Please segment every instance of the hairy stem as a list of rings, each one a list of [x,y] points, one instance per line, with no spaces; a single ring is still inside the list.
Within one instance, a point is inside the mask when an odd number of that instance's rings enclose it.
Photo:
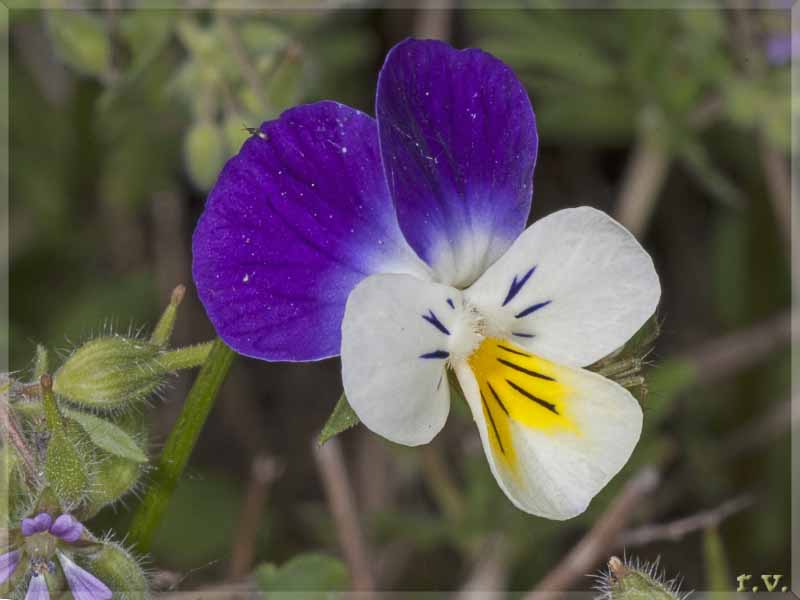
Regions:
[[[177,484],[183,472],[234,358],[234,353],[218,338],[213,343],[211,350],[187,397],[182,410],[174,427],[167,440],[152,479],[152,482],[134,516],[130,531],[131,538],[141,553],[148,551],[155,533]]]

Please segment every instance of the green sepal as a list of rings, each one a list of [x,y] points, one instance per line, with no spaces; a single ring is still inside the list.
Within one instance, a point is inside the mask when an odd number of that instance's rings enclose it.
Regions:
[[[96,446],[116,456],[138,463],[145,463],[149,460],[144,452],[130,435],[118,426],[105,419],[89,414],[73,410],[66,410],[64,415],[79,424]]]
[[[328,555],[313,553],[308,553],[296,556],[278,568],[275,564],[266,564],[259,567],[255,573],[256,580],[261,591],[266,592],[271,600],[288,600],[299,597],[298,592],[302,592],[303,600],[335,600],[341,598],[341,592],[349,588],[348,570],[342,561]]]
[[[108,456],[99,463],[93,471],[91,488],[86,491],[85,497],[77,514],[81,520],[87,520],[93,517],[105,507],[116,502],[136,488],[146,469],[146,465],[116,456]]]
[[[49,371],[49,353],[46,347],[38,343],[36,349],[36,354],[33,373],[33,379],[34,381],[38,380]]]
[[[89,561],[89,570],[115,592],[115,598],[130,600],[143,600],[149,596],[147,579],[138,561],[120,545],[112,542],[104,542],[99,553]]]
[[[344,393],[342,393],[333,411],[326,422],[318,438],[319,445],[323,445],[327,441],[346,430],[358,425],[360,421],[350,405]]]
[[[154,329],[150,339],[151,343],[157,346],[166,347],[170,340],[177,317],[178,309],[185,295],[186,289],[184,285],[179,285],[173,290],[170,301]]]
[[[45,465],[45,477],[64,508],[73,507],[81,501],[88,487],[89,479],[85,466],[86,462],[77,449],[73,442],[64,430],[56,430],[52,434],[48,444]]]
[[[43,512],[51,514],[59,514],[62,510],[62,505],[55,491],[50,486],[46,486],[41,491],[36,501],[35,508],[31,513],[33,515]]]

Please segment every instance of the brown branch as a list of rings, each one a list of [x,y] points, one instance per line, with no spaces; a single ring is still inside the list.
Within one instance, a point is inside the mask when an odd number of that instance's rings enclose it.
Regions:
[[[773,210],[787,253],[791,248],[791,179],[788,159],[783,152],[776,148],[768,138],[762,129],[758,132],[759,144],[759,157],[766,181]]]
[[[776,316],[771,317],[750,327],[721,337],[706,343],[698,349],[686,353],[684,357],[690,364],[695,365],[699,384],[706,384],[757,364],[765,357],[788,344],[792,337],[791,324],[791,312],[787,311]]]
[[[622,490],[592,528],[546,577],[535,588],[525,596],[523,600],[552,600],[562,597],[564,591],[596,566],[597,562],[607,557],[620,532],[628,523],[639,505],[657,489],[661,476],[655,467],[650,466],[644,468],[625,484]]]
[[[251,474],[240,516],[229,568],[229,578],[234,579],[242,578],[251,571],[254,561],[258,530],[261,524],[265,504],[270,487],[281,474],[284,467],[275,459],[268,456],[258,456],[253,461],[251,468]]]
[[[29,483],[33,484],[38,481],[33,455],[27,445],[9,405],[7,396],[4,394],[0,396],[0,436],[5,443],[13,447],[22,461],[26,478]]]
[[[743,495],[726,502],[715,508],[692,515],[688,517],[664,524],[652,524],[621,532],[617,540],[616,547],[624,547],[641,546],[660,541],[678,542],[688,535],[694,532],[718,526],[722,521],[752,505],[754,499],[748,495]]]
[[[640,129],[635,146],[629,159],[621,187],[615,218],[637,237],[641,237],[645,232],[657,204],[659,194],[665,182],[670,162],[670,157],[668,151],[655,132],[649,130],[648,125],[642,125]]]
[[[491,597],[491,591],[497,591],[500,597],[504,596],[502,592],[506,586],[509,570],[509,545],[506,539],[500,534],[496,534],[485,540],[477,554],[479,558],[466,582],[455,597],[455,600],[485,600]]]
[[[792,427],[800,425],[800,413],[796,414],[792,413],[791,399],[783,402],[772,403],[772,408],[767,414],[758,419],[753,419],[740,428],[729,434],[717,445],[711,449],[712,455],[710,461],[723,463],[734,459],[772,441],[775,437],[789,432]]]
[[[316,439],[312,440],[312,450],[335,524],[341,548],[350,570],[353,590],[361,593],[358,598],[365,600],[373,596],[368,593],[376,588],[368,557],[373,556],[368,550],[359,519],[353,491],[348,475],[339,439],[333,438],[320,447]]]
[[[450,37],[452,32],[452,11],[454,0],[436,0],[426,2],[425,5],[419,8],[416,15],[413,28],[415,37],[423,39],[435,39],[447,41]]]
[[[238,64],[243,77],[255,95],[263,111],[268,111],[269,103],[262,82],[257,69],[250,59],[247,51],[231,19],[222,11],[220,11],[217,18],[220,27],[234,59]]]

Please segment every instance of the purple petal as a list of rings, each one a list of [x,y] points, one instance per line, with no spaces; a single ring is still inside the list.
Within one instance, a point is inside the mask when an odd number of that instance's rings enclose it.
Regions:
[[[390,50],[379,77],[376,105],[384,167],[402,231],[412,247],[431,266],[441,282],[463,287],[471,283],[508,248],[525,227],[531,203],[532,183],[538,143],[534,113],[525,89],[510,69],[494,57],[478,49],[456,50],[441,41],[406,40]]]
[[[93,575],[76,564],[63,554],[59,554],[59,558],[71,592],[75,600],[109,600],[113,595],[111,590],[101,581]]]
[[[800,33],[795,33],[790,34],[775,35],[767,39],[766,46],[766,54],[768,62],[773,65],[780,66],[784,65],[790,62],[797,53],[797,48],[800,48]]]
[[[21,556],[20,550],[16,550],[0,555],[0,583],[2,583],[9,579],[18,566]]]
[[[45,577],[42,575],[34,575],[31,579],[26,593],[25,600],[49,600],[50,596]]]
[[[58,517],[50,528],[50,533],[55,536],[68,543],[74,543],[81,537],[83,530],[83,525],[72,516],[68,514],[63,514]]]
[[[193,237],[193,273],[201,300],[218,333],[236,352],[261,359],[294,361],[322,359],[340,353],[340,326],[348,293],[369,273],[426,271],[401,234],[381,168],[375,120],[365,114],[335,102],[326,101],[287,110],[279,119],[262,124],[260,135],[254,135],[227,164],[213,190]]]
[[[21,525],[21,530],[24,536],[30,536],[42,532],[47,531],[50,527],[52,523],[52,517],[46,513],[39,513],[36,517],[23,519]]]

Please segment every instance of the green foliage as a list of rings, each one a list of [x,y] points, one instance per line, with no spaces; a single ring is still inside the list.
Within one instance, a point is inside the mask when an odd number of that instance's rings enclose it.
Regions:
[[[160,564],[172,569],[187,569],[216,560],[221,556],[229,556],[243,494],[234,479],[210,473],[199,473],[183,479],[178,483],[153,541],[152,552]]]
[[[344,393],[342,393],[330,416],[326,422],[318,438],[318,443],[321,445],[333,437],[359,424],[360,421],[348,402]]]
[[[137,463],[146,463],[148,459],[144,452],[129,434],[121,428],[105,419],[99,417],[73,410],[66,410],[65,415],[79,424],[95,445],[115,456]]]
[[[98,77],[102,77],[108,74],[111,61],[111,44],[103,23],[103,16],[97,13],[87,13],[75,10],[58,10],[56,11],[47,11],[47,22],[49,34],[55,50],[60,59],[83,74]]]
[[[713,600],[725,600],[729,596],[724,590],[732,591],[735,586],[733,577],[728,564],[722,539],[717,528],[705,529],[703,536],[703,546],[706,577],[706,589],[713,590],[709,596]]]
[[[201,120],[193,124],[189,129],[184,140],[184,151],[187,170],[194,183],[201,189],[209,189],[217,177],[226,159],[226,153],[227,147],[225,135],[222,129],[214,122]]]
[[[256,579],[261,590],[266,593],[270,599],[276,600],[298,598],[298,592],[302,592],[302,598],[310,600],[335,600],[341,596],[341,592],[348,589],[349,579],[347,568],[341,560],[322,554],[309,553],[296,556],[286,563],[278,567],[272,564],[261,565],[256,571]]]

